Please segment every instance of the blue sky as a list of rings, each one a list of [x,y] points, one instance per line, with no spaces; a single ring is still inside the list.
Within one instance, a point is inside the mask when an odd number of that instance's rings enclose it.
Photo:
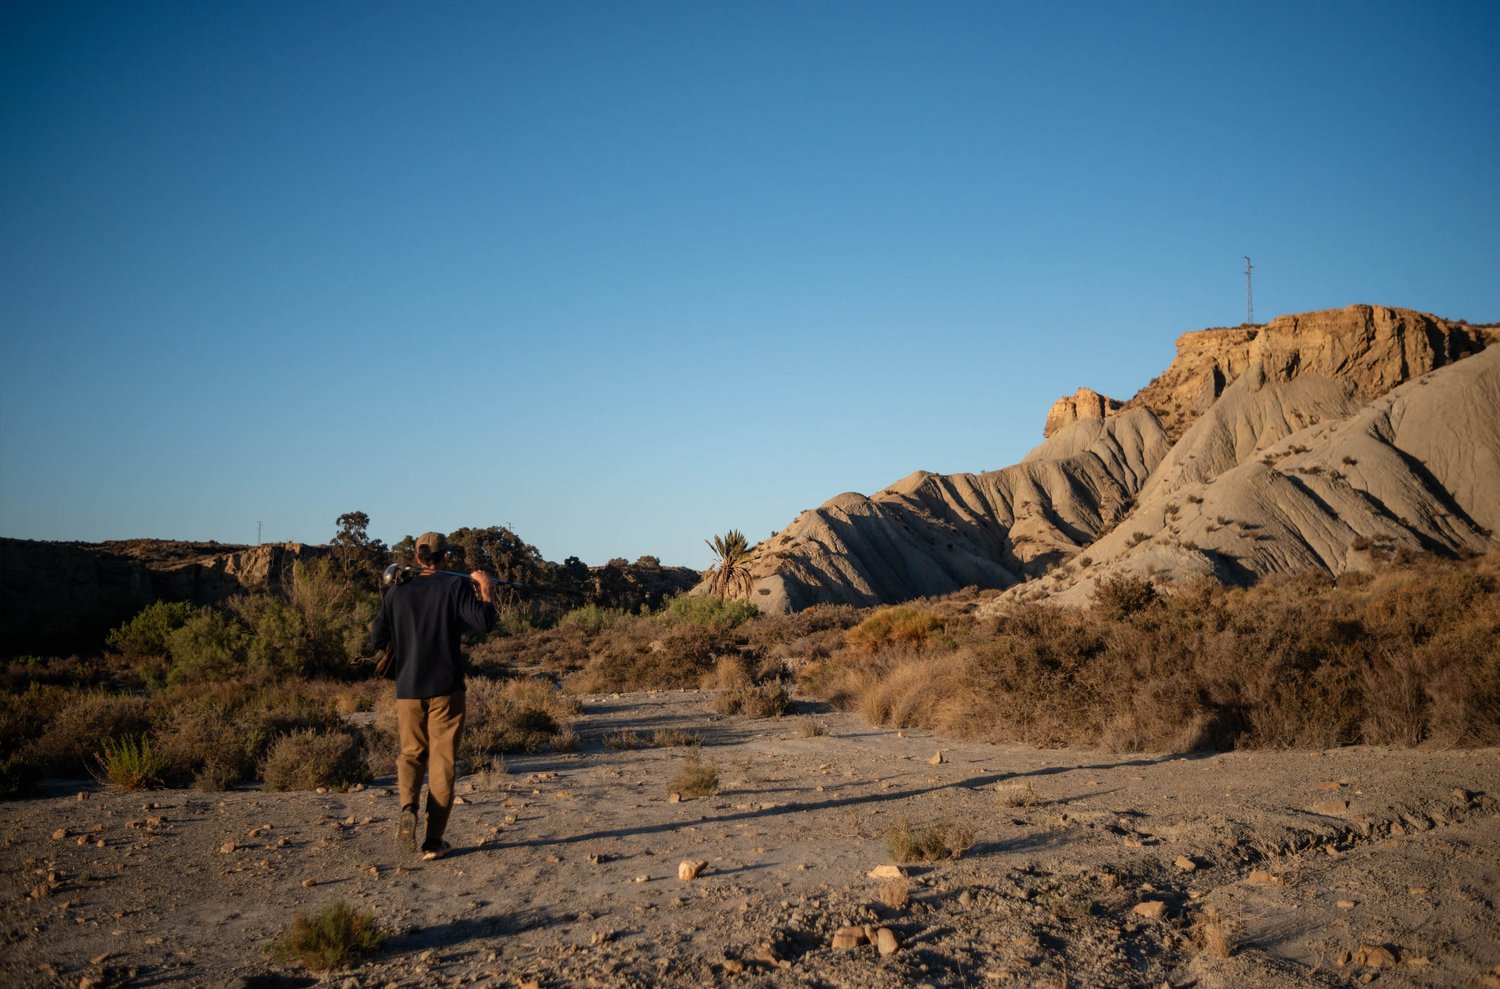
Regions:
[[[159,538],[327,541],[341,512],[364,510],[387,542],[431,528],[509,524],[550,559],[658,556],[668,564],[707,565],[704,537],[736,526],[756,540],[843,490],[873,491],[914,470],[987,470],[1013,463],[1038,441],[1049,403],[1083,384],[1126,399],[1167,365],[1180,332],[1244,320],[1243,255],[1254,257],[1256,318],[1369,301],[1478,321],[1500,321],[1500,5],[1489,3],[705,3],[5,3],[0,19],[0,535],[47,539]]]

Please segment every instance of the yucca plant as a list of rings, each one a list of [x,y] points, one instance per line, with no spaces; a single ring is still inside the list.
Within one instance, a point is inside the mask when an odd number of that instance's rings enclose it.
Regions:
[[[716,562],[706,574],[711,589],[721,602],[732,596],[749,596],[753,581],[748,567],[749,545],[744,535],[736,529],[732,529],[723,536],[717,535],[705,542],[714,553]]]

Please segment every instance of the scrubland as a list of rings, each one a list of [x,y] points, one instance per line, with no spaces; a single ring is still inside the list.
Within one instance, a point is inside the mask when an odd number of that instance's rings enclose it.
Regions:
[[[12,659],[0,680],[0,757],[12,800],[0,805],[7,884],[0,893],[11,984],[292,985],[319,957],[337,958],[357,984],[692,985],[748,979],[776,985],[1332,985],[1369,976],[1402,985],[1465,985],[1500,977],[1500,941],[1474,933],[1495,907],[1500,725],[1500,557],[1394,562],[1367,576],[1270,580],[1245,590],[1202,585],[1165,592],[1143,580],[1107,584],[1086,613],[1020,604],[995,613],[993,595],[975,591],[887,608],[823,607],[764,617],[742,602],[680,596],[653,614],[585,606],[543,628],[525,607],[508,607],[498,634],[473,645],[453,859],[407,862],[391,846],[394,714],[389,685],[371,679],[360,642],[376,597],[329,569],[299,572],[288,595],[241,599],[219,609],[157,604],[116,630],[99,656]],[[709,863],[689,880],[676,879],[679,860]],[[324,941],[358,937],[361,953]]]

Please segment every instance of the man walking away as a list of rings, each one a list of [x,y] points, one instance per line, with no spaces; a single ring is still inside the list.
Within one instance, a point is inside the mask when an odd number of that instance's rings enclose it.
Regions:
[[[441,858],[451,849],[443,837],[453,802],[456,753],[465,713],[464,663],[460,644],[463,634],[480,634],[493,628],[496,619],[491,578],[478,570],[467,577],[439,572],[449,556],[445,535],[429,531],[418,538],[415,547],[416,574],[388,590],[371,628],[371,645],[376,649],[391,646],[390,676],[395,677],[400,749],[396,767],[400,810],[397,840],[402,851],[416,851],[419,800],[424,774],[428,777],[425,836],[420,849],[425,860]]]

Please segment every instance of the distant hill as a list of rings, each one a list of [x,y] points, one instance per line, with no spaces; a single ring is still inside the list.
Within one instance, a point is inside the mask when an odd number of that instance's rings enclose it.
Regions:
[[[1500,348],[1485,349],[1500,337],[1495,325],[1476,326],[1403,309],[1359,306],[1281,317],[1268,324],[1184,333],[1171,366],[1123,403],[1086,388],[1055,403],[1045,419],[1044,442],[1014,466],[979,474],[940,475],[919,471],[872,495],[841,493],[752,549],[753,602],[767,611],[797,610],[815,603],[879,604],[947,593],[972,585],[1007,590],[1010,597],[1084,604],[1100,580],[1123,575],[1148,577],[1163,585],[1197,577],[1244,584],[1269,574],[1315,569],[1334,575],[1368,567],[1379,556],[1408,552],[1458,555],[1487,549],[1500,527]]]

